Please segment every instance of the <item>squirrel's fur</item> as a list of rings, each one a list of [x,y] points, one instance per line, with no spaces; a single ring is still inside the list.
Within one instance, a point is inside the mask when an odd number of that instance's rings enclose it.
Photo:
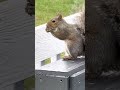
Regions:
[[[51,32],[52,34],[52,35],[61,40],[64,40],[67,46],[67,49],[66,49],[69,55],[70,56],[63,58],[66,59],[73,59],[78,58],[76,57],[83,54],[84,46],[84,37],[83,37],[81,29],[83,28],[79,28],[77,24],[68,24],[62,17],[62,15],[59,15],[49,21],[46,26],[46,30],[47,32]]]

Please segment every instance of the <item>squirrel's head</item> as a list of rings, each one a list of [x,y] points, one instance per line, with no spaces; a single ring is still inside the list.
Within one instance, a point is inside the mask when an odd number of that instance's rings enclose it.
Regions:
[[[46,30],[47,32],[51,32],[55,30],[56,30],[56,29],[62,20],[62,15],[60,14],[58,15],[54,18],[49,21],[46,26]]]

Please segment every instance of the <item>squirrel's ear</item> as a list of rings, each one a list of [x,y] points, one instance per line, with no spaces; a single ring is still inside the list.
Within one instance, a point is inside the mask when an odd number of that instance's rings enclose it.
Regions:
[[[59,21],[60,20],[62,20],[62,15],[60,13],[58,16]]]

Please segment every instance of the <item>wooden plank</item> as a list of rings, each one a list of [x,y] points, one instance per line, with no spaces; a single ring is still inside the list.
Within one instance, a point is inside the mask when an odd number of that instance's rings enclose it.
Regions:
[[[34,16],[32,17],[28,15],[25,11],[26,0],[9,0],[3,3],[0,3],[0,87],[6,87],[6,86],[17,82],[34,75],[34,40]],[[31,44],[31,40],[33,43],[33,44]]]
[[[19,81],[19,82],[8,85],[2,88],[0,88],[0,90],[24,90],[24,81],[22,80],[23,81]]]
[[[14,84],[12,84],[5,87],[1,88],[0,89],[1,90],[14,90]]]

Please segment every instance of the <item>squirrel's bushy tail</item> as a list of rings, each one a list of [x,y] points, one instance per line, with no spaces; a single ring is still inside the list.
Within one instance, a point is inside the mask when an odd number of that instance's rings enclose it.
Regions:
[[[79,30],[83,30],[80,32],[85,33],[85,11],[83,11],[79,12],[79,15],[75,18],[77,26],[79,26],[77,27],[81,29]]]

